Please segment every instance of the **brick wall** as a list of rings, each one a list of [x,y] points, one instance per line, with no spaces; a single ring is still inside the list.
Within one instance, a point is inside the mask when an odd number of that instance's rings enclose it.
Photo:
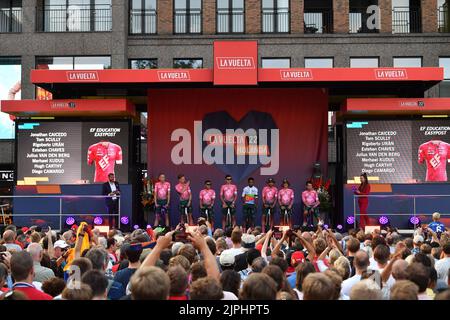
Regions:
[[[216,32],[216,0],[204,0],[203,3],[203,34],[215,34]]]
[[[250,34],[259,33],[261,32],[261,2],[263,1],[257,0],[245,0],[245,32]]]
[[[303,15],[304,9],[304,0],[295,0],[290,2],[291,7],[290,9],[291,13],[290,18],[290,23],[291,33],[304,33],[304,26],[303,28],[304,22],[303,24],[304,19]]]
[[[173,0],[159,0],[157,3],[157,8],[158,24],[157,26],[158,30],[158,34],[163,35],[172,34],[173,32]]]
[[[381,28],[380,32],[383,33],[392,33],[392,0],[379,0],[380,11],[381,21]]]
[[[437,0],[421,0],[422,23],[422,32],[426,33],[437,32]]]
[[[349,0],[333,0],[333,32],[336,33],[348,33],[349,31]]]

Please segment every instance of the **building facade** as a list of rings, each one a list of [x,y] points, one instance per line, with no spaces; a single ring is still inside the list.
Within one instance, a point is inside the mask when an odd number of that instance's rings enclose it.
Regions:
[[[21,99],[50,98],[40,91],[30,82],[30,71],[35,68],[46,69],[205,68],[213,68],[212,44],[214,40],[233,39],[258,40],[259,67],[304,67],[308,68],[325,67],[430,67],[441,66],[446,68],[445,77],[450,79],[450,55],[449,4],[442,0],[207,0],[0,0],[0,63],[12,60],[21,65]],[[450,96],[450,82],[446,81],[426,92],[427,97]],[[2,163],[13,162],[12,141],[1,141]]]

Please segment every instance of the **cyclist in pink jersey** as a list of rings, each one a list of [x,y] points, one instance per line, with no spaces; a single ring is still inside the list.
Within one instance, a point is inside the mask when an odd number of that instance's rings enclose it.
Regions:
[[[226,218],[229,211],[232,221],[232,225],[233,229],[236,225],[236,221],[235,212],[236,211],[235,204],[237,197],[237,186],[232,183],[232,178],[230,175],[226,175],[225,180],[225,184],[221,186],[220,193],[220,197],[222,204],[222,227],[225,231],[226,223]]]
[[[204,185],[206,185],[204,189],[200,191],[199,197],[200,203],[200,213],[201,217],[206,219],[211,223],[211,227],[214,228],[214,204],[216,196],[215,192],[212,188],[212,184],[210,180],[206,180]]]
[[[154,225],[158,227],[162,212],[164,212],[165,218],[165,226],[170,226],[169,221],[169,215],[170,195],[170,191],[171,187],[169,182],[166,181],[165,174],[161,173],[158,177],[158,182],[156,182],[154,187],[155,205],[155,221]]]
[[[290,184],[288,180],[284,179],[282,184],[282,188],[279,190],[278,195],[278,201],[280,208],[280,213],[281,219],[280,224],[283,225],[285,224],[285,219],[289,220],[288,221],[288,225],[292,228],[292,209],[294,201],[294,192],[293,190],[289,188]]]
[[[182,224],[187,223],[193,226],[192,209],[192,193],[190,187],[190,181],[187,181],[183,174],[179,174],[178,179],[179,183],[174,187],[179,196],[179,206],[180,220]],[[184,222],[186,213],[188,217],[188,221]]]
[[[317,192],[313,189],[313,185],[311,181],[306,181],[306,190],[302,192],[302,201],[304,206],[303,209],[303,226],[306,226],[307,224],[314,225],[313,215],[319,222],[319,224],[323,224],[322,220],[320,219],[318,207],[319,207],[320,203]]]
[[[275,208],[277,201],[278,194],[278,190],[275,186],[275,182],[273,178],[269,178],[267,181],[267,185],[263,188],[262,193],[263,208],[262,217],[262,232],[265,233],[266,226],[268,221],[266,221],[267,217],[270,211],[270,224],[269,222],[270,230],[273,226],[274,216],[275,212]]]

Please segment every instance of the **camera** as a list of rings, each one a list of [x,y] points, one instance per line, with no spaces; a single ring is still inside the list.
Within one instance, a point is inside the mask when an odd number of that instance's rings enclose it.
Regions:
[[[178,230],[175,231],[172,238],[172,241],[176,242],[187,243],[189,242],[188,238],[188,234],[184,225],[183,224],[179,224]]]

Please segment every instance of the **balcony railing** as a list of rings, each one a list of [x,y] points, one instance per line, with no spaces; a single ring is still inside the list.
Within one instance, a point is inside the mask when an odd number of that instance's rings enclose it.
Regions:
[[[441,6],[438,10],[437,14],[438,16],[438,32],[445,33],[446,33],[450,32],[450,8],[446,8]]]
[[[17,33],[22,32],[22,9],[20,8],[0,8],[0,33]]]
[[[179,34],[197,34],[201,33],[202,29],[202,15],[201,10],[191,10],[188,12],[185,10],[177,10],[174,14],[174,33]]]
[[[217,11],[217,33],[244,33],[244,11],[239,11],[235,10],[232,12],[225,10],[223,11]]]
[[[368,20],[374,13],[367,13],[367,7],[351,7],[349,14],[349,33],[375,33],[380,32],[376,25],[369,25],[368,21],[374,21],[372,20]]]
[[[157,14],[155,10],[134,10],[130,10],[130,15],[129,30],[130,34],[157,34]]]
[[[40,7],[36,9],[37,31],[50,32],[103,32],[112,30],[112,14],[110,5],[98,5],[94,7],[82,5],[71,5],[69,6],[50,6]]]
[[[267,9],[263,10],[262,15],[262,29],[263,33],[288,33],[290,30],[290,15],[289,8],[278,8],[277,10]]]
[[[328,9],[321,9],[308,9],[304,14],[304,33],[308,34],[315,33],[333,33],[333,14],[332,10]]]
[[[422,28],[421,27],[421,12],[420,8],[406,7],[395,7],[392,12],[392,33],[399,34],[416,33],[420,33]]]

